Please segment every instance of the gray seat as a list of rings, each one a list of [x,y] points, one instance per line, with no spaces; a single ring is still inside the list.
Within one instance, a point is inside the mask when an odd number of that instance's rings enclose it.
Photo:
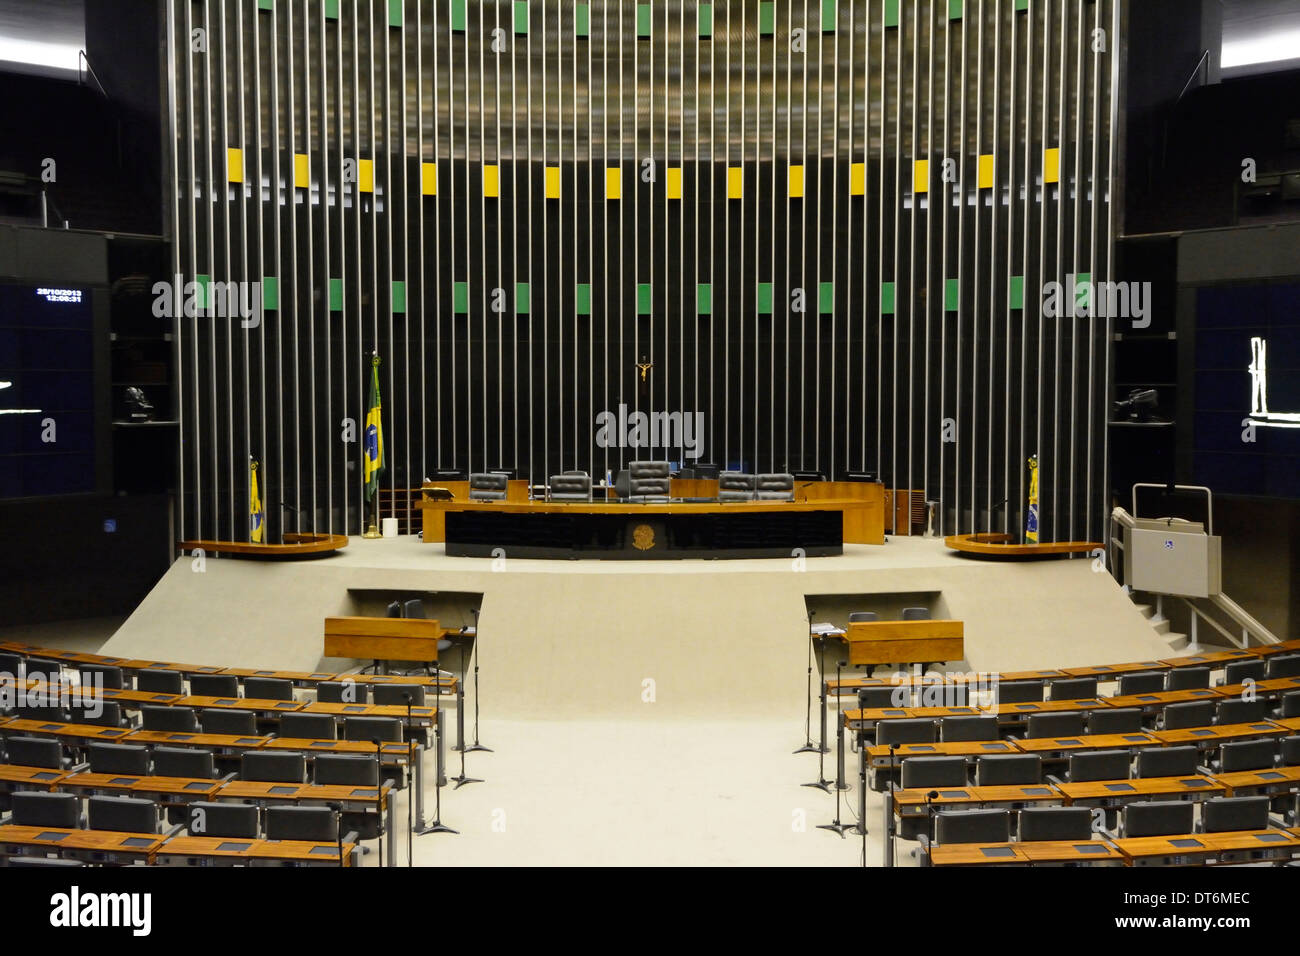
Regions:
[[[366,787],[377,787],[379,783],[378,768],[373,757],[363,755],[341,754],[321,754],[316,756],[313,762],[313,782],[318,785],[332,785]]]
[[[1018,815],[1018,839],[1022,842],[1057,841],[1089,841],[1092,836],[1092,812],[1086,807],[1041,807],[1022,809]]]
[[[80,800],[76,795],[68,793],[33,791],[19,791],[12,794],[12,816],[10,822],[18,826],[47,827],[69,829],[78,829],[80,821]]]
[[[121,668],[111,665],[87,663],[75,665],[81,683],[87,687],[97,685],[106,689],[122,689],[124,685],[124,675]]]
[[[150,731],[181,732],[181,733],[200,732],[195,710],[188,707],[173,707],[142,705],[141,709],[142,719],[142,729]]]
[[[212,674],[192,674],[189,679],[191,695],[200,696],[206,696],[220,698],[235,698],[239,696],[239,678],[234,675]]]
[[[929,609],[925,607],[904,607],[901,613],[901,620],[907,621],[916,620],[931,620],[931,613]]]
[[[247,751],[242,756],[241,762],[240,779],[248,781],[300,784],[306,782],[306,759],[304,754],[296,751],[266,751]]]
[[[1283,738],[1280,742],[1280,765],[1285,766],[1300,766],[1300,735],[1294,735]]]
[[[376,684],[373,688],[373,700],[376,705],[405,706],[407,702],[404,695],[410,696],[411,706],[424,706],[426,698],[426,688],[422,685],[400,684]]]
[[[1212,798],[1202,803],[1202,830],[1207,833],[1216,832],[1254,830],[1263,830],[1269,828],[1269,816],[1270,802],[1268,796],[1255,796],[1251,797]]]
[[[939,811],[935,818],[935,845],[978,843],[1004,843],[1010,841],[1010,812],[1005,810],[969,810],[965,811]]]
[[[157,833],[159,824],[159,809],[152,800],[128,797],[93,796],[88,799],[88,827],[93,830],[100,830],[135,833]]]
[[[878,621],[878,614],[873,611],[852,611],[849,615],[849,623],[870,622]]]
[[[1267,660],[1266,673],[1266,679],[1273,679],[1300,676],[1300,655],[1294,654],[1285,654],[1271,657]]]
[[[1068,700],[1091,699],[1097,697],[1097,679],[1092,677],[1084,678],[1068,678],[1049,681],[1050,699],[1054,701]]]
[[[337,731],[337,720],[330,714],[313,714],[287,713],[280,716],[280,736],[285,738],[319,740],[329,740],[336,739]]]
[[[88,746],[89,768],[92,773],[133,775],[144,776],[148,775],[150,762],[148,749],[144,746],[120,744],[97,744],[93,743]]]
[[[1078,736],[1084,734],[1084,713],[1071,711],[1060,713],[1032,713],[1027,717],[1025,738],[1045,738]]]
[[[412,598],[405,600],[402,604],[402,617],[409,619],[427,619],[424,603],[421,598]]]
[[[551,476],[549,480],[549,492],[551,500],[562,501],[590,501],[592,497],[592,484],[590,476],[584,472],[566,473]]]
[[[1193,833],[1195,803],[1179,801],[1143,801],[1126,804],[1121,813],[1121,833],[1125,837],[1163,836]]]
[[[283,701],[294,701],[293,681],[279,678],[257,677],[247,677],[244,682],[245,697],[252,699]]]
[[[1019,681],[1004,683],[999,682],[996,689],[998,704],[1006,704],[1040,702],[1044,701],[1044,682],[1040,680],[1033,681]]]
[[[977,786],[1022,785],[1034,785],[1042,782],[1042,760],[1037,754],[1008,754],[1006,755],[988,755],[979,757],[976,762],[975,782]]]
[[[351,741],[368,741],[376,739],[385,742],[402,742],[402,723],[399,719],[382,717],[350,717],[344,719],[343,739]]]
[[[1283,695],[1281,699],[1280,710],[1280,714],[1282,718],[1300,717],[1300,691],[1294,691]]]
[[[1168,672],[1166,682],[1166,690],[1208,689],[1210,680],[1210,668],[1204,666],[1173,668]]]
[[[368,684],[355,681],[340,681],[338,682],[321,682],[316,685],[318,701],[332,703],[346,703],[367,704],[370,699],[370,689]],[[353,699],[344,699],[350,696]]]
[[[181,777],[195,779],[211,779],[216,777],[214,757],[211,751],[199,748],[177,748],[160,746],[153,749],[153,774],[159,776]]]
[[[970,715],[942,718],[940,722],[940,740],[944,742],[965,741],[992,741],[1000,738],[998,720],[996,716]]]
[[[9,737],[6,744],[8,763],[19,766],[38,767],[59,770],[63,765],[63,748],[58,740],[24,737]]]
[[[1179,746],[1167,748],[1151,748],[1139,750],[1136,757],[1135,776],[1139,778],[1190,776],[1196,775],[1198,771],[1199,752],[1195,746]]]
[[[1247,723],[1264,720],[1267,716],[1268,702],[1263,699],[1248,700],[1240,699],[1227,699],[1219,702],[1216,709],[1215,724],[1221,725],[1243,723]]]
[[[934,743],[936,738],[936,723],[931,719],[900,719],[882,721],[877,724],[876,744],[887,746],[894,743],[902,744],[913,743]]]
[[[1165,673],[1161,671],[1136,672],[1118,676],[1118,682],[1117,695],[1122,696],[1155,693],[1164,691]]]
[[[756,487],[756,479],[754,475],[741,472],[725,471],[719,475],[718,501],[723,502],[750,501],[754,499]]]
[[[1266,669],[1266,660],[1256,659],[1229,662],[1225,668],[1225,684],[1232,685],[1240,684],[1249,679],[1256,681],[1265,679]]]
[[[136,689],[143,692],[181,695],[185,693],[183,675],[177,671],[150,669],[137,671],[135,679]]]
[[[484,501],[504,500],[507,496],[508,479],[505,474],[489,472],[471,473],[469,480],[469,500]]]
[[[269,840],[309,841],[314,842],[336,842],[339,836],[337,816],[329,808],[307,807],[277,807],[266,809],[266,835]]]
[[[1127,750],[1118,749],[1114,750],[1085,751],[1071,754],[1068,759],[1067,780],[1072,783],[1090,781],[1126,779],[1129,775],[1130,763],[1130,754]]]
[[[1228,742],[1221,746],[1219,756],[1219,771],[1226,773],[1270,768],[1274,765],[1276,750],[1275,742],[1271,739],[1259,739]]]
[[[766,473],[757,475],[755,482],[756,499],[761,500],[794,501],[794,478],[792,474],[786,473]]]
[[[1215,716],[1215,703],[1209,699],[1204,701],[1192,701],[1170,704],[1162,710],[1162,728],[1168,730],[1211,726]]]
[[[199,715],[200,726],[205,734],[220,734],[236,736],[255,736],[257,732],[256,716],[253,711],[238,709],[203,709]]]
[[[1088,734],[1115,734],[1134,733],[1142,731],[1143,712],[1137,708],[1100,708],[1088,712],[1086,716],[1086,725]]]
[[[872,709],[889,708],[897,706],[894,699],[894,695],[897,688],[889,686],[860,687],[857,692],[858,707],[862,709]],[[908,693],[905,688],[904,693]]]
[[[249,804],[235,803],[196,802],[187,807],[186,825],[189,835],[225,839],[258,839],[260,831],[260,823],[258,807]]]
[[[650,502],[667,501],[670,495],[670,469],[668,461],[633,461],[629,467],[629,500]]]
[[[901,785],[903,789],[912,789],[942,787],[963,787],[967,785],[967,778],[965,758],[961,756],[936,756],[932,757],[910,757],[901,763]]]

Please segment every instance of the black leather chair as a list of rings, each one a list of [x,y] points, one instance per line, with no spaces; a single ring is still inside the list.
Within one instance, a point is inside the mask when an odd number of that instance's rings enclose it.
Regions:
[[[308,841],[322,843],[335,843],[339,838],[338,821],[335,812],[327,808],[284,806],[267,808],[265,820],[266,838],[272,840]],[[350,834],[345,837],[345,842],[353,842],[356,834]]]
[[[940,722],[940,738],[942,742],[964,741],[992,741],[1000,738],[998,718],[994,716],[971,715],[942,718]]]
[[[1092,815],[1088,807],[1040,807],[1021,809],[1018,815],[1018,839],[1023,842],[1074,841],[1089,841],[1092,837]]]
[[[401,720],[395,718],[379,717],[349,717],[344,719],[343,739],[351,741],[369,741],[375,739],[385,742],[399,742],[403,741]]]
[[[1225,773],[1267,769],[1274,766],[1276,753],[1276,744],[1274,740],[1267,739],[1237,741],[1224,743],[1220,748],[1218,763],[1219,771]]]
[[[1020,785],[1034,785],[1042,782],[1042,760],[1037,754],[980,755],[976,761],[975,782],[977,786]]]
[[[1281,766],[1300,766],[1300,735],[1294,735],[1283,738],[1279,743],[1279,761]]]
[[[999,682],[996,687],[997,703],[1004,704],[1042,702],[1044,698],[1044,682],[1040,680],[1034,681],[1019,681],[1004,683]]]
[[[1263,830],[1269,827],[1270,799],[1266,796],[1251,796],[1253,797],[1212,798],[1202,803],[1202,819],[1201,828],[1205,833],[1218,832],[1254,830]]]
[[[858,708],[863,709],[872,709],[889,708],[898,706],[894,701],[894,695],[897,688],[887,686],[859,687],[857,694]],[[904,694],[910,693],[905,687]]]
[[[252,699],[283,701],[294,701],[294,687],[292,681],[279,678],[255,677],[247,677],[244,682],[245,697]]]
[[[1126,804],[1121,812],[1121,836],[1126,837],[1166,836],[1192,833],[1195,811],[1195,803],[1180,801],[1143,801]]]
[[[143,746],[120,744],[98,744],[92,743],[88,747],[89,772],[96,773],[137,776],[149,776],[150,756],[147,748]]]
[[[1210,668],[1203,666],[1193,667],[1173,668],[1168,672],[1166,682],[1166,690],[1179,690],[1208,688],[1210,680]]]
[[[1122,696],[1155,693],[1164,691],[1165,673],[1161,671],[1151,671],[1119,675],[1117,682],[1117,695]]]
[[[149,731],[159,731],[185,733],[198,733],[200,730],[195,710],[188,707],[174,707],[141,705],[142,729]]]
[[[968,810],[964,811],[939,811],[935,817],[935,845],[974,843],[1004,843],[1010,841],[1010,812],[1005,810]]]
[[[1084,715],[1080,712],[1046,712],[1046,713],[1030,713],[1027,718],[1025,737],[1031,739],[1079,736],[1084,733]]]
[[[137,671],[135,679],[136,689],[140,691],[152,693],[183,695],[185,691],[183,675],[177,671],[150,669]]]
[[[63,769],[64,763],[63,748],[58,740],[26,737],[11,737],[6,740],[7,762],[14,765],[32,767],[38,767],[57,770]]]
[[[1071,754],[1068,759],[1066,778],[1070,783],[1093,781],[1122,780],[1128,778],[1131,758],[1128,751],[1120,749],[1078,752]]]
[[[1163,709],[1160,720],[1163,729],[1170,730],[1209,726],[1213,723],[1216,711],[1214,702],[1210,700],[1191,701],[1169,704]]]
[[[1254,700],[1236,699],[1227,699],[1219,702],[1216,709],[1215,724],[1220,725],[1255,722],[1264,720],[1268,715],[1268,701],[1260,697]]]
[[[1285,718],[1300,717],[1300,691],[1294,691],[1285,694],[1281,697],[1279,713],[1281,717]]]
[[[754,475],[741,472],[724,471],[720,474],[718,480],[719,484],[718,501],[725,502],[750,501],[754,499],[756,487],[756,479]]]
[[[592,482],[590,476],[585,472],[566,472],[561,474],[550,476],[549,483],[549,498],[556,501],[592,501]]]
[[[1086,678],[1069,678],[1052,680],[1048,682],[1051,701],[1069,700],[1090,699],[1097,697],[1097,686],[1098,682],[1096,678],[1090,677]]]
[[[337,738],[337,720],[330,714],[320,714],[286,713],[280,716],[279,736],[293,739],[332,740]]]
[[[153,774],[159,776],[181,777],[195,779],[212,779],[216,777],[216,772],[213,752],[200,748],[187,748],[158,746],[153,749]]]
[[[129,797],[93,796],[88,799],[88,827],[93,830],[153,834],[159,831],[159,811],[157,805],[151,800]]]
[[[1300,655],[1294,654],[1285,654],[1271,657],[1267,659],[1266,675],[1267,679],[1274,679],[1300,676]]]
[[[99,686],[105,689],[122,689],[124,685],[124,675],[121,668],[111,665],[87,663],[75,665],[80,683],[87,687]]]
[[[240,778],[247,781],[300,784],[306,782],[306,759],[303,753],[292,751],[274,751],[254,750],[245,752],[242,756]]]
[[[635,461],[629,464],[629,500],[640,502],[658,502],[667,501],[670,496],[670,469],[668,461]]]
[[[12,794],[12,814],[10,822],[18,826],[77,829],[81,821],[81,807],[79,797],[70,793],[33,791],[20,791]]]
[[[508,480],[506,475],[492,472],[471,473],[469,480],[469,499],[476,501],[494,501],[507,499]]]
[[[755,482],[755,496],[759,500],[794,501],[794,478],[792,474],[786,473],[765,473],[757,476]]]
[[[239,698],[239,679],[236,675],[213,674],[196,674],[191,675],[189,679],[191,694],[195,696],[206,696],[218,698]]]
[[[358,754],[318,754],[313,761],[313,782],[318,785],[333,785],[363,787],[377,787],[379,783],[378,769],[374,757]]]
[[[258,732],[256,715],[253,711],[238,709],[226,709],[213,708],[202,710],[198,716],[203,733],[239,736],[256,736]]]
[[[1135,776],[1139,778],[1170,777],[1175,776],[1193,776],[1198,773],[1199,753],[1195,746],[1179,746],[1166,748],[1148,748],[1137,751],[1135,767]]]
[[[129,726],[129,722],[123,713],[119,703],[109,700],[101,700],[97,703],[85,703],[75,704],[69,709],[68,714],[69,721],[73,723],[85,724],[109,727],[120,727]]]
[[[260,833],[259,811],[256,806],[239,803],[194,802],[187,807],[187,829],[190,836],[203,837],[256,840]]]
[[[1100,708],[1086,713],[1087,734],[1115,734],[1136,733],[1142,731],[1143,714],[1140,708]]]
[[[901,762],[901,785],[903,789],[935,788],[940,787],[963,787],[967,785],[967,776],[965,758],[961,756],[953,756],[919,757],[913,756]]]
[[[937,729],[935,720],[923,719],[895,719],[880,721],[876,727],[876,743],[880,745],[915,743],[929,744],[935,742]]]
[[[1266,671],[1266,661],[1260,657],[1255,659],[1229,662],[1225,668],[1225,677],[1223,683],[1229,685],[1234,685],[1243,683],[1247,680],[1259,681],[1265,679]]]
[[[321,682],[316,685],[317,695],[317,700],[321,702],[367,704],[370,700],[370,685],[363,682],[346,680],[335,682]]]

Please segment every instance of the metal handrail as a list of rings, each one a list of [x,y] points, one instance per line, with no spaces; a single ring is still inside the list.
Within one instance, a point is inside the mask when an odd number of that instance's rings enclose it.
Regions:
[[[85,50],[79,50],[78,71],[79,84],[83,84],[82,64],[84,60],[86,73],[93,78],[101,93],[106,100],[110,99],[105,88],[95,72],[90,62],[88,55]]]

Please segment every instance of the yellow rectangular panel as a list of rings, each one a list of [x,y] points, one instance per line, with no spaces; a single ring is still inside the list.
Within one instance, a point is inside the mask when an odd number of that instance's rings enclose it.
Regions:
[[[866,177],[866,168],[865,163],[852,163],[850,167],[850,195],[865,195]]]
[[[358,182],[360,192],[374,193],[374,164],[373,160],[367,159],[360,159],[358,162]]]
[[[728,198],[733,199],[743,198],[744,181],[743,168],[728,168],[727,173],[727,190]]]
[[[545,195],[547,199],[559,199],[561,194],[561,171],[559,167],[547,167],[545,170]]]
[[[682,168],[670,167],[666,173],[667,178],[666,180],[667,198],[672,199],[682,199],[683,191]]]
[[[307,154],[294,154],[294,187],[310,187],[310,179],[309,158]]]
[[[978,166],[978,188],[991,188],[994,184],[994,158],[992,154],[984,154],[979,157]]]
[[[621,199],[621,170],[617,167],[611,167],[606,170],[606,199]]]
[[[437,167],[435,163],[423,163],[421,169],[421,191],[423,195],[429,196],[436,195],[437,183]]]
[[[927,193],[929,181],[929,160],[917,160],[914,164],[914,193]]]
[[[227,164],[228,182],[241,183],[244,181],[243,174],[243,164],[242,149],[238,148],[228,148]]]
[[[498,198],[500,191],[500,175],[499,166],[495,165],[485,165],[483,168],[483,182],[484,196],[487,198]]]
[[[1045,150],[1044,155],[1044,183],[1056,183],[1060,181],[1060,148],[1050,148]]]
[[[789,169],[788,193],[791,198],[803,198],[804,194],[804,166],[800,165],[791,165]]]

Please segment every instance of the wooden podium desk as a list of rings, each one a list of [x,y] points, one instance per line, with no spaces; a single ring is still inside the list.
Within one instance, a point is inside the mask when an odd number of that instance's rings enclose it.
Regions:
[[[325,618],[323,657],[369,660],[418,662],[431,664],[438,662],[438,642],[450,633],[435,620],[400,618],[355,616]]]
[[[843,639],[849,644],[849,665],[857,665],[927,663],[964,660],[964,622],[954,620],[856,621],[849,624]]]

